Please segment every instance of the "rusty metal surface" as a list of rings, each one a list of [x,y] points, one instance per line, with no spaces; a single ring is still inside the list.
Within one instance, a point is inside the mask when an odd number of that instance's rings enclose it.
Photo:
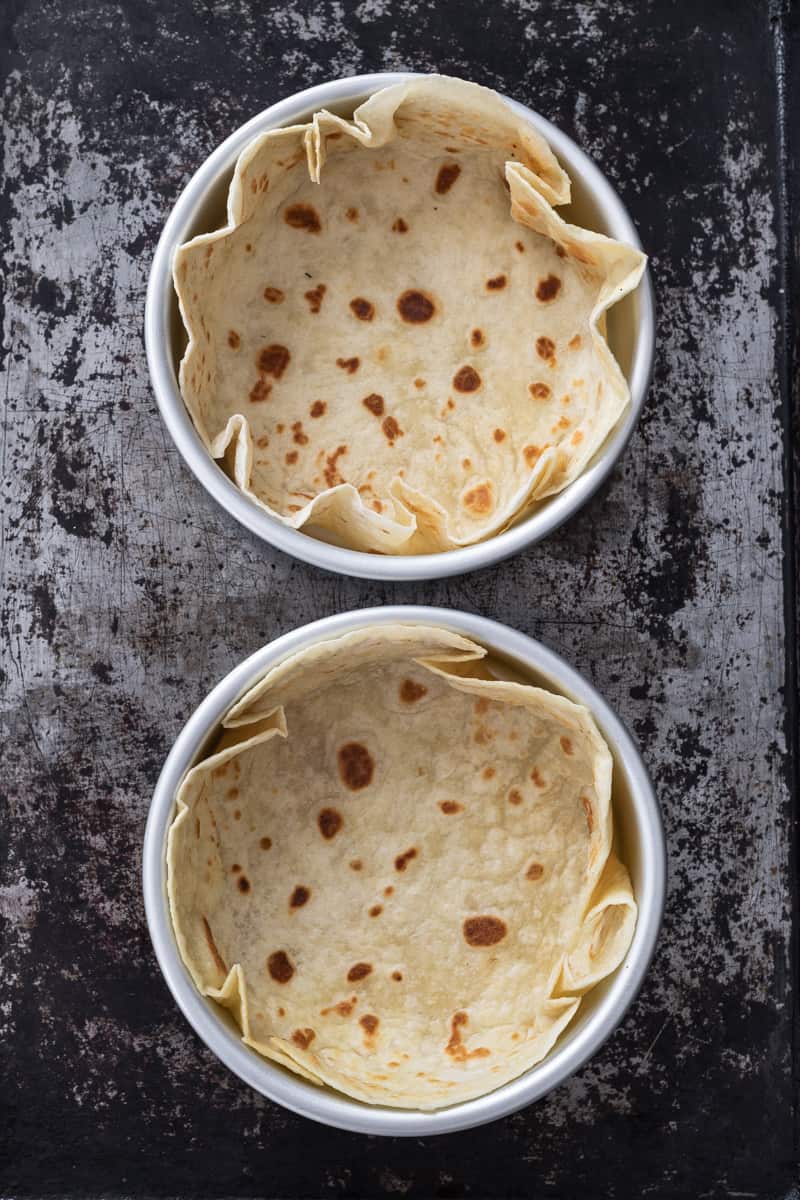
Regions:
[[[5,151],[0,210],[5,265],[2,564],[3,716],[0,1033],[3,1059],[0,1194],[15,1196],[523,1197],[787,1195],[796,1172],[793,1127],[789,756],[794,698],[786,680],[781,382],[788,379],[782,124],[775,70],[782,31],[797,42],[796,19],[759,3],[449,2],[432,7],[405,0],[255,6],[250,0],[104,4],[12,0],[0,13]],[[211,684],[257,646],[299,623],[345,608],[406,600],[478,610],[541,638],[586,673],[636,732],[656,784],[669,836],[671,891],[664,933],[643,994],[599,1057],[543,1102],[485,1129],[432,1142],[370,1140],[313,1126],[251,1093],[214,1061],[175,1010],[156,969],[145,930],[139,886],[140,846],[149,795],[172,737]],[[589,151],[621,191],[651,255],[659,303],[659,358],[643,420],[621,464],[592,506],[545,543],[490,571],[441,583],[395,586],[337,579],[271,552],[218,511],[180,462],[160,422],[146,376],[141,330],[146,274],[160,226],[183,181],[230,129],[281,96],[334,75],[408,67],[442,70],[493,85],[549,115]]]

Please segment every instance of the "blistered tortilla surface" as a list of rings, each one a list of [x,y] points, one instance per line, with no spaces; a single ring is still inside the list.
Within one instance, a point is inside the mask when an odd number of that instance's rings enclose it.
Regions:
[[[282,522],[357,549],[399,554],[435,552],[473,543],[491,535],[578,477],[630,402],[627,385],[601,331],[607,309],[638,284],[646,259],[634,248],[565,223],[554,209],[569,200],[570,182],[542,137],[493,92],[459,80],[431,75],[377,92],[347,121],[323,111],[309,123],[262,134],[240,155],[229,192],[227,227],[195,238],[177,251],[173,272],[189,343],[179,371],[182,395],[205,445],[256,503]]]
[[[636,908],[627,871],[612,852],[611,756],[587,710],[537,687],[495,679],[482,663],[483,648],[444,629],[399,625],[352,633],[308,648],[275,668],[230,711],[214,753],[189,772],[180,789],[168,847],[168,891],[179,950],[199,990],[231,1010],[247,1045],[306,1078],[370,1103],[431,1110],[489,1092],[542,1060],[575,1013],[586,990],[618,966],[632,939]]]

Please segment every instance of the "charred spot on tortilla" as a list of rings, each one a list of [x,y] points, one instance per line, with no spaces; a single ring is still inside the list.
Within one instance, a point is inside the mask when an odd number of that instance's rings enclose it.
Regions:
[[[412,324],[421,324],[430,320],[435,312],[435,305],[432,299],[422,291],[410,289],[401,294],[397,302],[397,308],[403,320]]]
[[[278,950],[270,954],[267,960],[267,968],[271,977],[278,983],[285,984],[289,982],[295,973],[295,969],[290,959],[284,950]]]
[[[369,301],[362,297],[356,297],[351,301],[349,306],[353,314],[358,320],[367,322],[372,321],[375,312],[374,305]]]
[[[441,166],[437,174],[435,186],[436,194],[443,195],[449,192],[461,173],[461,167],[456,163],[449,163]]]
[[[289,905],[291,909],[299,908],[305,905],[310,898],[311,893],[309,888],[303,885],[298,885],[294,888],[289,901]]]
[[[481,948],[496,945],[507,936],[507,927],[504,921],[494,916],[482,915],[465,919],[463,923],[463,937],[469,946]]]
[[[555,299],[562,285],[560,278],[550,273],[547,277],[540,280],[537,285],[536,294],[537,299],[542,302],[549,302]]]
[[[257,364],[259,371],[271,376],[277,380],[281,379],[289,364],[291,357],[290,352],[286,346],[275,343],[265,347],[258,353]]]
[[[399,426],[395,418],[391,415],[386,417],[382,423],[382,430],[388,441],[393,444],[398,437],[403,435],[403,431]]]
[[[470,393],[479,389],[481,385],[481,378],[477,371],[470,365],[463,365],[455,374],[452,381],[453,387],[458,391],[464,393]]]
[[[376,393],[371,393],[363,399],[362,403],[373,415],[379,417],[383,415],[384,411],[384,400],[382,396]]]
[[[395,858],[395,869],[399,872],[403,872],[407,869],[408,863],[418,856],[418,851],[414,846],[407,850]]]
[[[538,356],[542,359],[552,364],[555,359],[555,343],[548,336],[540,336],[536,342],[536,351]]]
[[[405,678],[400,685],[399,694],[400,700],[406,704],[414,704],[427,694],[428,690],[425,686],[417,681],[410,678]]]
[[[362,980],[372,973],[373,968],[371,964],[367,962],[359,961],[349,968],[347,975],[347,982],[357,982]]]
[[[292,1034],[292,1039],[293,1043],[303,1050],[307,1050],[315,1036],[314,1030],[310,1028],[296,1029]]]
[[[311,314],[319,314],[325,294],[327,289],[325,284],[320,284],[304,293],[305,297],[308,303]]]
[[[313,206],[303,203],[296,203],[288,206],[285,211],[284,216],[285,222],[292,228],[315,234],[319,233],[322,227],[319,215]]]
[[[327,807],[321,810],[318,815],[317,821],[319,829],[323,837],[328,840],[332,839],[339,831],[343,824],[343,819],[340,813],[335,809]]]
[[[473,516],[482,516],[491,512],[494,506],[491,483],[486,482],[469,489],[463,496],[463,505]]]
[[[364,789],[371,783],[374,772],[374,760],[366,747],[360,743],[352,741],[341,746],[337,753],[340,779],[349,790],[356,791]]]

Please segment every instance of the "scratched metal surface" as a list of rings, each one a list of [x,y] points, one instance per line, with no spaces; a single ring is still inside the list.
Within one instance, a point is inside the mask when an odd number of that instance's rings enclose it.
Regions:
[[[91,2],[12,0],[2,7],[5,151],[0,233],[5,243],[3,490],[3,788],[0,917],[2,1053],[0,1191],[5,1196],[343,1197],[784,1196],[794,1177],[791,1065],[790,868],[782,534],[780,151],[774,49],[782,24],[765,4],[505,1],[499,4],[370,0],[259,6],[249,0]],[[619,1031],[592,1063],[543,1102],[491,1127],[438,1141],[373,1141],[315,1126],[270,1105],[224,1071],[192,1034],[160,981],[145,929],[139,885],[140,848],[149,795],[172,738],[209,687],[252,649],[297,624],[349,607],[417,600],[483,612],[544,639],[589,675],[637,733],[656,784],[669,836],[671,891],[665,929],[645,989]],[[443,70],[485,82],[533,105],[577,138],[619,187],[651,255],[660,308],[658,368],[642,422],[622,463],[593,506],[541,546],[489,572],[441,583],[389,587],[326,576],[260,545],[217,510],[183,466],[162,428],[147,378],[141,333],[146,274],[161,223],[187,176],[233,127],[279,97],[335,75],[402,67]]]

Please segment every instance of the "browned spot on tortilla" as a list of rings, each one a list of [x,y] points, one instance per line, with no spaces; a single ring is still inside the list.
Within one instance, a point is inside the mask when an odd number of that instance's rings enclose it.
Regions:
[[[479,347],[483,345],[485,341],[484,333],[479,329],[477,328],[472,330],[470,337],[471,344],[475,347]]]
[[[351,301],[349,306],[356,318],[362,321],[372,321],[374,314],[374,305],[363,297],[356,297]]]
[[[271,286],[267,286],[263,293],[264,299],[271,303],[277,304],[283,302],[285,298],[285,294],[281,289]]]
[[[508,799],[510,804],[517,806],[521,804],[523,800],[521,792],[517,788],[512,788],[508,794]]]
[[[309,889],[303,885],[297,885],[294,889],[290,898],[289,903],[290,908],[295,909],[304,906],[308,901],[311,894]]]
[[[234,786],[228,789],[226,793],[226,799],[237,799],[240,793],[239,788]]]
[[[544,873],[544,867],[540,864],[535,862],[530,864],[526,872],[526,879],[533,881],[540,879]]]
[[[241,344],[241,339],[239,334],[234,330],[230,330],[228,334],[228,344],[232,349],[237,350]]]
[[[460,166],[455,163],[441,165],[438,172],[435,185],[436,192],[441,195],[446,194],[451,188],[456,181],[461,172]]]
[[[460,368],[454,376],[452,382],[455,389],[460,392],[465,393],[470,393],[476,391],[481,385],[481,378],[477,371],[469,365],[465,365]]]
[[[418,389],[423,389],[426,385],[426,380],[419,378],[414,379],[414,386]]]
[[[359,212],[357,208],[353,207],[348,207],[345,214],[347,219],[351,222],[356,222],[359,216]]]
[[[392,225],[392,231],[399,233],[404,233],[408,231],[408,226],[403,218],[397,218]]]
[[[402,973],[396,970],[392,972],[392,979],[395,981],[402,981],[403,977]]]
[[[350,868],[355,871],[359,871],[362,869],[363,865],[362,861],[359,859],[354,859],[349,863]]]
[[[544,360],[550,362],[554,362],[555,348],[554,342],[549,337],[541,336],[536,340],[536,351],[539,357]]]
[[[501,290],[506,286],[507,278],[505,274],[499,274],[499,275],[491,278],[486,281],[486,287],[490,290]]]
[[[494,440],[498,444],[505,440],[506,434],[504,430],[500,428],[496,428],[493,433]]]
[[[249,394],[249,399],[251,403],[257,403],[266,399],[269,395],[272,389],[272,385],[261,376],[254,385]]]
[[[256,446],[262,449],[269,447],[269,440],[268,436],[264,434],[259,437],[256,441]]]
[[[336,365],[351,374],[356,372],[360,364],[360,359],[356,356],[347,358],[340,357],[336,359]]]
[[[290,227],[312,233],[319,233],[321,229],[321,223],[317,211],[310,205],[303,203],[296,203],[287,207],[284,216],[285,221]]]
[[[267,966],[270,976],[277,982],[284,984],[290,980],[295,972],[294,966],[285,951],[279,950],[270,954],[267,961]]]
[[[196,838],[199,839],[200,837],[200,821],[197,817],[195,822],[196,832]]]
[[[233,863],[231,866],[231,873],[237,874],[242,871],[242,867],[237,863]]]
[[[237,880],[238,889],[244,894],[248,893],[251,889],[251,885],[248,878],[243,875]]]
[[[395,889],[392,885],[389,885],[384,888],[384,895],[388,897],[393,894]]]
[[[341,1016],[346,1017],[352,1013],[353,1009],[357,1003],[357,997],[353,996],[351,1000],[347,1001],[341,1001],[331,1006],[320,1010],[320,1015],[326,1016],[333,1012]]]
[[[571,444],[577,446],[583,439],[583,434],[581,430],[576,430],[573,434],[571,439]]]
[[[334,453],[326,457],[326,466],[324,472],[325,480],[329,489],[345,481],[338,470],[337,461],[343,455],[347,453],[347,446],[341,444]]]
[[[562,258],[566,257],[566,251],[563,246],[559,245],[555,245],[555,252],[558,257]]]
[[[524,244],[520,241],[515,241],[515,248],[519,251],[517,252],[523,253],[525,250]]]
[[[553,300],[557,295],[561,287],[561,279],[550,273],[547,277],[540,280],[537,285],[536,294],[537,299],[543,302],[548,302]]]
[[[530,467],[532,467],[541,455],[542,451],[538,446],[528,445],[523,448],[523,453],[526,463]]]
[[[292,424],[293,440],[297,445],[306,445],[310,438],[304,433],[302,423],[300,420]]]
[[[409,323],[419,324],[424,323],[431,319],[435,311],[435,305],[432,299],[425,293],[419,290],[409,289],[401,294],[397,302],[397,308],[403,320]]]
[[[390,415],[386,417],[382,423],[382,430],[388,441],[393,444],[397,437],[403,436],[403,431],[394,417]]]
[[[547,384],[540,382],[535,382],[530,384],[528,390],[533,398],[539,400],[545,400],[549,398],[551,394],[551,389]]]
[[[462,461],[462,468],[467,471],[472,465],[470,458],[464,458]]]
[[[326,403],[321,400],[315,400],[310,409],[310,416],[315,419],[320,417],[326,412]]]
[[[261,838],[259,844],[262,850],[268,850],[271,848],[272,842],[271,838],[265,836]]]
[[[376,393],[372,393],[363,399],[362,403],[375,416],[382,416],[384,411],[384,400],[382,396]]]
[[[592,805],[588,797],[582,795],[581,801],[586,817],[589,835],[592,833],[594,826],[594,819]]]
[[[227,967],[219,952],[213,937],[212,931],[206,918],[204,916],[202,919],[206,941],[215,964],[220,971],[227,975]]]
[[[270,375],[276,379],[281,379],[289,363],[291,357],[290,352],[286,346],[279,344],[271,344],[261,350],[258,356],[257,363],[258,369],[265,374]]]
[[[405,678],[400,686],[399,693],[400,700],[405,703],[411,704],[417,701],[427,694],[428,689],[420,683],[409,678]]]
[[[314,1029],[308,1028],[303,1029],[296,1029],[292,1034],[292,1039],[293,1043],[303,1050],[306,1050],[315,1037]]]
[[[350,982],[356,982],[365,978],[372,973],[373,968],[371,964],[366,962],[361,961],[354,964],[349,970],[347,974],[347,980]]]
[[[416,848],[412,847],[400,855],[395,858],[395,869],[399,872],[405,871],[409,862],[417,856],[418,852]]]
[[[565,736],[561,736],[559,740],[562,749],[565,755],[571,756],[573,753],[573,748],[571,740]]]
[[[447,408],[451,410],[455,409],[455,404],[452,398],[453,397],[448,397],[447,404]]]
[[[536,765],[531,769],[530,776],[533,783],[538,787],[545,787],[546,785],[545,781]]]
[[[366,1033],[368,1038],[372,1038],[375,1034],[379,1026],[379,1018],[372,1014],[366,1014],[359,1018],[359,1023]]]
[[[579,334],[577,334],[572,337],[568,343],[568,348],[573,350],[577,350],[581,345],[581,338]]]
[[[296,463],[298,459],[298,451],[289,451],[285,456],[285,461],[287,465],[292,465]]]
[[[341,828],[343,824],[343,818],[337,810],[327,807],[318,812],[318,826],[323,837],[329,840],[333,838]]]
[[[241,817],[241,810],[237,809],[234,812],[234,820],[238,821]]]
[[[491,483],[482,483],[469,490],[463,497],[463,503],[466,508],[476,515],[483,515],[488,513],[493,509],[492,488]]]
[[[285,425],[281,423],[277,423],[276,428],[276,432],[279,434],[283,433],[285,428]]]
[[[337,755],[340,778],[347,788],[354,791],[360,790],[368,786],[372,780],[374,771],[374,761],[368,750],[363,744],[356,742],[347,742],[339,748]]]
[[[304,295],[309,305],[310,312],[315,315],[320,311],[323,299],[327,289],[325,284],[319,284],[315,287],[305,292]]]
[[[465,919],[463,923],[463,936],[469,945],[475,947],[487,947],[499,943],[507,934],[506,923],[499,918],[488,915],[482,915]]]
[[[453,800],[445,800],[439,802],[439,806],[442,812],[447,815],[451,815],[463,811],[463,806],[459,803]]]
[[[451,1021],[451,1033],[450,1038],[445,1048],[446,1053],[460,1063],[472,1058],[487,1057],[490,1053],[489,1048],[479,1047],[472,1051],[467,1051],[462,1041],[460,1029],[468,1024],[468,1017],[465,1012],[460,1011],[453,1014]]]
[[[281,1006],[279,1006],[277,1011],[279,1016],[283,1018],[286,1014],[285,1013],[285,1009]]]
[[[374,918],[380,915],[383,910],[383,906],[379,904],[374,904],[369,910],[369,916]]]
[[[494,768],[490,766],[486,766],[482,771],[482,775],[485,780],[491,780],[495,776],[496,772]]]

